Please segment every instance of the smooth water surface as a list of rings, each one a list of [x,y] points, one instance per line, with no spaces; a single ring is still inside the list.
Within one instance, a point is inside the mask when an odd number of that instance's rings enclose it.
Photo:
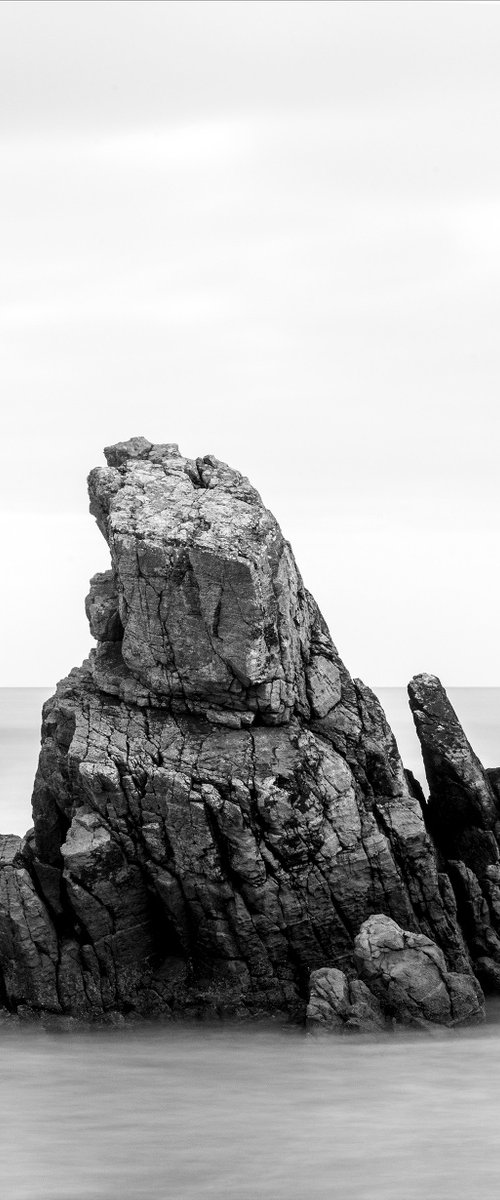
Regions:
[[[2,1034],[0,1106],[2,1149],[2,1196],[7,1200],[224,1200],[468,1200],[497,1200],[500,1178],[500,1027],[433,1037],[386,1038],[382,1041],[307,1037],[296,1031],[194,1027],[189,1029],[170,1026],[122,1031],[53,1034],[27,1029]]]
[[[427,1036],[388,1036],[378,1041],[365,1038],[312,1038],[293,1028],[159,1024],[70,1033],[0,1022],[0,1195],[7,1200],[340,1200],[496,1200],[500,1189],[500,1016],[490,1008],[491,1023],[481,1029]],[[47,692],[0,691],[0,830],[23,833],[30,823],[29,802],[37,755],[41,703]],[[449,693],[476,749],[487,765],[500,765],[497,730],[500,725],[500,689],[456,690]],[[403,690],[379,689],[406,763],[416,770],[417,750]]]

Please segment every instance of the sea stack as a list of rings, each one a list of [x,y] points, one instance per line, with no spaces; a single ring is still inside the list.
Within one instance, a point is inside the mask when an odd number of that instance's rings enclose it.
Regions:
[[[459,918],[477,975],[486,989],[500,990],[500,820],[498,782],[499,770],[485,770],[471,747],[440,680],[436,676],[418,675],[411,681],[408,688],[410,704],[421,747],[430,792],[426,809],[426,819],[440,860],[452,883],[456,899]]]
[[[189,460],[173,444],[153,445],[142,437],[106,448],[107,466],[94,469],[89,476],[90,508],[110,549],[110,571],[93,577],[86,607],[96,649],[61,682],[43,710],[42,743],[33,796],[33,830],[24,838],[0,838],[0,930],[1,1004],[10,1011],[28,1014],[51,1012],[93,1020],[111,1014],[252,1016],[283,1014],[294,1020],[319,1024],[330,994],[340,997],[341,1017],[329,1024],[355,1027],[381,1028],[392,1022],[454,1024],[482,1019],[483,1003],[444,857],[426,828],[419,794],[410,784],[380,704],[369,688],[349,676],[276,521],[246,478],[211,456]],[[426,965],[426,984],[417,996],[411,971],[417,953]],[[490,836],[495,799],[490,817],[481,816],[480,830]]]

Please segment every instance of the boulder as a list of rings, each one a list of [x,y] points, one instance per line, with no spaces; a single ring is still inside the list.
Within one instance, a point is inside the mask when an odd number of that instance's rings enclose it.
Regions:
[[[323,967],[311,973],[309,1001],[306,1016],[306,1025],[309,1032],[333,1032],[337,1033],[350,1032],[376,1033],[387,1029],[387,1022],[379,1002],[364,983],[358,979],[348,980],[345,974],[337,968]]]
[[[443,953],[433,941],[421,934],[402,929],[386,914],[375,914],[364,922],[355,941],[355,962],[360,977],[379,1000],[385,1012],[392,1015],[397,1023],[420,1026],[435,1024],[450,1026],[477,1023],[484,1019],[484,999],[478,982],[468,974],[448,971]]]

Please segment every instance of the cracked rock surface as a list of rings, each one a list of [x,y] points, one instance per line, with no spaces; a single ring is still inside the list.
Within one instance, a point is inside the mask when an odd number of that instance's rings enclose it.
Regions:
[[[387,1021],[379,1002],[364,982],[357,978],[349,980],[343,972],[336,968],[323,967],[311,973],[309,1001],[306,1014],[306,1022],[309,1032],[353,1032],[376,1033],[386,1028]]]
[[[421,796],[406,773],[377,697],[346,671],[315,602],[303,585],[290,547],[249,481],[211,456],[189,461],[174,447],[136,438],[106,449],[107,468],[96,468],[89,477],[90,507],[110,548],[111,569],[92,578],[86,609],[97,648],[61,682],[43,710],[42,745],[33,795],[34,830],[23,840],[5,837],[0,844],[0,1001],[6,1008],[65,1013],[92,1019],[111,1012],[172,1015],[285,1013],[298,1021],[305,1017],[312,971],[316,1011],[336,1008],[344,1025],[381,1010],[376,987],[361,977],[359,932],[376,913],[413,939],[426,969],[464,981],[480,1003],[450,877],[425,826]],[[448,1003],[435,1007],[435,1020],[449,1023],[461,1005],[446,983]],[[465,1000],[462,1019],[471,1019]]]
[[[355,941],[355,963],[360,978],[379,1001],[384,1011],[392,1015],[398,1023],[413,1025],[438,1024],[450,1026],[481,1021],[484,1016],[483,996],[477,981],[468,974],[449,971],[442,951],[426,936],[402,929],[386,914],[376,914],[364,922]]]

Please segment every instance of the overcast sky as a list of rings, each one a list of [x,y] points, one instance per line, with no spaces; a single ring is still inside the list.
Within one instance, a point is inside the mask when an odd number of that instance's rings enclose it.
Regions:
[[[476,3],[334,3],[310,0],[139,1],[5,0],[0,5],[0,324],[2,379],[1,533],[4,563],[1,684],[50,686],[86,655],[91,641],[82,605],[91,573],[108,566],[107,548],[87,511],[86,476],[107,443],[140,433],[152,440],[177,442],[187,455],[214,453],[249,475],[289,536],[306,583],[317,598],[348,668],[373,685],[405,684],[414,671],[434,671],[448,684],[500,684],[499,594],[500,158],[500,6]]]

